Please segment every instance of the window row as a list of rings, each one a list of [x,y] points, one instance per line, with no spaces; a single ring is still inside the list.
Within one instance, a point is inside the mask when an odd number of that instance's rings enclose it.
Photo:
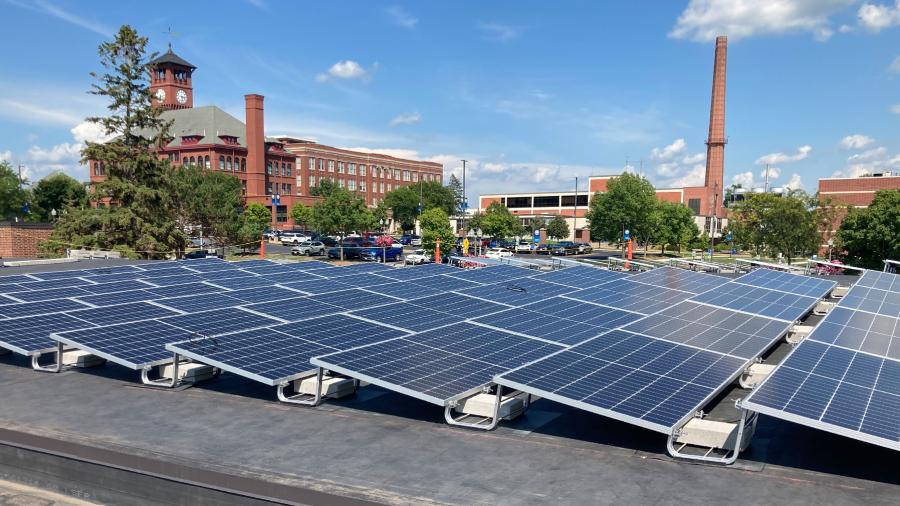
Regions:
[[[279,176],[279,175],[288,177],[292,176],[292,170],[293,168],[291,163],[281,162],[279,167],[279,161],[266,161],[266,174],[271,175]]]
[[[367,165],[333,160],[328,160],[320,158],[308,157],[308,169],[311,171],[318,169],[320,171],[326,171],[326,165],[328,172],[336,172],[340,174],[358,175],[367,176]],[[377,178],[407,181],[418,182],[420,178],[419,172],[389,167],[377,166],[372,165],[371,168],[373,177]],[[421,173],[421,181],[427,182],[431,181],[440,182],[440,176],[436,174],[426,173]]]
[[[292,185],[288,183],[281,183],[280,187],[280,191],[277,195],[292,195]],[[273,189],[278,192],[279,188],[279,183],[266,182],[266,195],[273,195]]]

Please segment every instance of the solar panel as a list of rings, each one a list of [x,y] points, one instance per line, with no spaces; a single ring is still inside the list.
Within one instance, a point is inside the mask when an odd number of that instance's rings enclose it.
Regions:
[[[214,261],[203,261],[199,262],[194,262],[188,263],[185,266],[195,271],[203,273],[210,273],[220,271],[228,271],[237,270],[236,262]]]
[[[288,269],[279,273],[271,274],[261,274],[262,277],[268,280],[272,283],[278,283],[302,281],[315,280],[324,279],[324,278],[309,271],[304,271],[293,269]]]
[[[900,318],[847,309],[839,305],[833,309],[807,338],[856,351],[860,351],[888,358],[900,360]]]
[[[235,268],[228,269],[225,269],[203,272],[198,273],[197,276],[207,281],[238,278],[258,278],[256,274],[248,272],[244,270]]]
[[[264,265],[250,266],[243,269],[243,270],[256,275],[275,275],[295,272],[296,270],[281,264],[274,264],[270,265]]]
[[[60,288],[37,290],[30,290],[3,294],[5,297],[14,299],[18,302],[36,302],[63,298],[74,297],[81,295],[89,295],[92,293],[79,287],[66,287]]]
[[[303,294],[293,290],[277,286],[268,287],[248,288],[226,292],[229,296],[240,300],[246,303],[277,302],[277,301],[295,298],[299,297],[303,297]]]
[[[144,271],[137,265],[122,265],[124,266],[104,267],[94,268],[85,270],[86,273],[91,276],[105,276],[109,275],[114,276],[127,274],[136,275]]]
[[[331,353],[361,343],[377,342],[401,336],[402,332],[341,315],[303,321],[303,333],[298,335],[295,328],[279,326],[227,334],[205,339],[198,339],[167,345],[168,349],[190,358],[263,383],[274,386],[307,374],[315,368],[309,361],[313,356]],[[328,346],[319,342],[320,336],[327,336]]]
[[[193,332],[201,336],[208,336],[237,331],[274,325],[282,322],[264,315],[242,310],[238,308],[228,308],[169,317],[160,320],[170,325]]]
[[[746,364],[744,360],[619,330],[614,330],[586,342],[511,371],[501,373],[494,378],[497,383],[531,393],[568,405],[667,434],[692,416],[722,388],[740,374]]]
[[[323,279],[319,280],[278,283],[285,287],[312,295],[344,290],[352,287],[351,285],[345,284],[339,281],[330,279]]]
[[[138,271],[132,271],[130,272],[121,272],[102,274],[94,274],[83,276],[84,279],[98,283],[107,283],[123,281],[136,281],[146,276],[146,272]]]
[[[6,284],[0,284],[0,294],[5,293],[11,293],[21,291],[27,291],[27,289],[19,284],[13,283]]]
[[[155,261],[157,262],[152,262],[140,264],[139,268],[145,271],[164,271],[172,269],[180,269],[180,263],[173,261]]]
[[[0,316],[4,316],[10,318],[56,313],[80,309],[83,309],[88,306],[73,299],[56,299],[48,301],[5,304],[0,305]]]
[[[99,307],[112,305],[123,304],[132,302],[156,299],[158,297],[147,290],[134,290],[115,293],[93,295],[81,296],[76,299],[78,300]]]
[[[80,330],[54,333],[50,335],[52,339],[99,356],[115,363],[137,370],[147,367],[171,362],[173,354],[165,349],[165,343],[188,340],[194,333],[171,326],[159,320],[144,321]]]
[[[622,326],[643,317],[639,314],[606,307],[557,296],[549,298],[522,307],[541,314],[545,314],[576,321],[608,330]]]
[[[365,272],[377,272],[394,269],[382,263],[358,263],[329,270],[326,274],[323,275],[333,278],[356,275]]]
[[[189,295],[180,297],[157,299],[156,303],[173,309],[189,313],[192,313],[230,307],[234,307],[245,304],[246,302],[231,296],[226,293],[215,293],[211,294]]]
[[[390,279],[396,281],[404,281],[424,278],[438,275],[446,271],[434,269],[429,269],[425,266],[420,267],[396,268],[389,270],[382,270],[372,274],[374,275]]]
[[[183,296],[188,294],[197,295],[208,293],[222,292],[223,290],[219,287],[204,283],[191,283],[154,288],[149,288],[145,290],[158,298]]]
[[[156,269],[142,273],[141,278],[158,278],[178,276],[196,276],[198,273],[189,269],[176,265],[171,266],[171,267],[163,269]]]
[[[151,286],[140,281],[134,280],[130,280],[106,282],[106,277],[95,280],[99,283],[95,285],[86,285],[79,287],[83,290],[95,294],[103,294],[137,290],[148,288],[151,288]]]
[[[351,314],[376,322],[414,332],[427,330],[454,323],[462,322],[465,318],[452,315],[432,309],[404,302],[397,303],[371,308],[354,311]]]
[[[206,280],[207,283],[220,287],[234,290],[259,287],[267,287],[275,285],[273,281],[260,276],[246,275],[246,276]]]
[[[832,281],[797,275],[769,269],[760,268],[733,280],[734,282],[800,295],[823,298],[836,286],[836,282]]]
[[[488,285],[462,290],[459,293],[484,300],[506,304],[513,306],[521,306],[536,302],[542,299],[566,293],[572,292],[572,288],[559,284],[541,281],[531,278],[523,278],[506,281],[499,284]]]
[[[491,382],[492,376],[504,370],[556,351],[560,346],[466,323],[454,325],[328,355],[312,358],[312,363],[337,372],[442,406],[454,400],[478,391]]]
[[[89,323],[65,314],[52,314],[26,317],[22,318],[2,320],[0,324],[0,348],[5,348],[24,355],[33,355],[53,348],[57,344],[48,337],[50,333],[66,330],[91,327]]]
[[[20,275],[0,275],[0,285],[16,283],[24,283],[36,281],[39,279],[31,276],[22,274]]]
[[[728,279],[720,276],[666,266],[645,271],[629,277],[630,280],[664,288],[679,290],[697,294],[716,288],[728,282]]]
[[[321,302],[309,297],[261,303],[244,306],[248,309],[280,319],[284,321],[298,321],[320,316],[336,314],[345,311],[335,306]]]
[[[524,269],[518,269],[521,273],[517,276],[511,276],[510,273],[500,269],[501,265],[494,267],[489,267],[473,269],[462,269],[457,272],[446,274],[447,276],[480,284],[490,284],[501,283],[507,280],[519,277],[523,277],[532,274]]]
[[[437,295],[412,299],[410,301],[411,303],[419,306],[437,310],[446,313],[459,316],[465,319],[477,317],[507,309],[509,306],[450,292]]]
[[[712,307],[686,301],[623,327],[624,330],[648,336],[734,356],[748,360],[758,357],[785,335],[790,326],[789,322],[741,313],[726,309]]]
[[[518,308],[514,308],[477,318],[473,322],[491,326],[498,329],[522,334],[532,337],[543,339],[565,345],[573,345],[588,340],[605,331],[597,327],[566,319]]]
[[[422,286],[443,291],[455,291],[480,286],[479,284],[447,275],[437,275],[408,281],[410,285]]]
[[[189,284],[201,283],[204,279],[200,276],[195,274],[180,274],[179,275],[157,276],[153,275],[140,278],[154,285],[161,287]]]
[[[27,290],[36,290],[56,288],[78,287],[91,284],[93,282],[80,278],[69,278],[65,279],[58,279],[42,281],[23,282],[19,284]]]
[[[855,286],[875,288],[895,292],[900,292],[900,278],[897,274],[873,271],[866,271],[855,284]]]
[[[313,298],[319,302],[330,304],[339,308],[346,310],[354,310],[399,302],[398,299],[384,295],[357,289],[350,289],[341,291],[315,295]]]
[[[652,286],[624,279],[570,293],[564,296],[573,299],[642,314],[652,314],[691,297],[691,293],[665,288]]]
[[[310,261],[301,261],[295,262],[288,264],[291,268],[298,270],[310,271],[326,269],[332,269],[338,267],[330,263],[325,262],[316,260]]]
[[[692,297],[692,301],[723,307],[758,315],[790,321],[798,320],[811,310],[817,303],[819,299],[810,297],[781,292],[764,288],[753,287],[740,283],[730,282],[714,290]]]
[[[46,272],[42,272],[32,273],[31,276],[40,280],[62,280],[76,278],[83,276],[89,276],[90,274],[86,269],[73,269],[71,270],[66,270]],[[34,279],[22,280],[23,282],[34,281]]]
[[[353,285],[366,290],[404,300],[412,301],[444,293],[440,290],[428,288],[422,286],[396,282],[391,282],[374,285]]]
[[[120,323],[153,319],[180,314],[178,312],[145,302],[134,302],[121,305],[87,309],[69,312],[67,314],[98,326],[102,326]]]
[[[853,286],[849,292],[840,300],[840,306],[850,309],[855,309],[888,316],[900,316],[900,292],[889,291],[881,289],[862,286]]]
[[[568,286],[579,289],[591,287],[612,281],[625,278],[625,274],[593,267],[574,266],[539,274],[533,277],[534,279],[562,284]]]

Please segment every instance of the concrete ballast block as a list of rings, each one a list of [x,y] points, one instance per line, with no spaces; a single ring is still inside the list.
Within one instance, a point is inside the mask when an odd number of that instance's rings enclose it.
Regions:
[[[178,380],[186,382],[198,382],[210,379],[214,376],[215,370],[212,366],[196,363],[181,363],[178,367]],[[166,378],[171,378],[173,366],[171,363],[160,367],[160,376]]]
[[[488,417],[492,417],[494,413],[494,408],[496,400],[496,395],[483,393],[480,393],[475,395],[461,400],[457,403],[456,410],[462,413],[475,416]],[[499,416],[501,419],[508,420],[518,417],[524,412],[524,403],[520,396],[503,396],[500,403]]]
[[[67,366],[81,368],[86,368],[98,366],[104,364],[107,360],[82,350],[72,350],[68,351],[64,351],[61,364]]]
[[[345,397],[353,394],[355,391],[354,380],[347,378],[324,376],[322,377],[321,394],[323,397],[338,398]],[[316,376],[313,376],[305,378],[294,380],[294,391],[300,394],[311,395],[315,395],[316,391]]]

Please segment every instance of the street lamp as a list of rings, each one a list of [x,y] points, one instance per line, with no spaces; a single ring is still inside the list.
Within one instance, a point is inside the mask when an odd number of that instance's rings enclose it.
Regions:
[[[832,250],[834,242],[832,238],[829,238],[828,243],[827,241],[828,247],[828,261],[832,263]]]
[[[55,208],[54,207],[51,211],[52,221],[55,221],[57,216],[57,212]]]

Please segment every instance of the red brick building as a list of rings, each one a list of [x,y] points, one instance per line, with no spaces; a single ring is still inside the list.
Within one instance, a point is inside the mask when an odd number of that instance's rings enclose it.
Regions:
[[[836,204],[861,208],[867,207],[873,201],[875,192],[882,190],[900,190],[900,175],[889,172],[872,174],[859,177],[837,178],[825,178],[819,179],[818,186],[819,199],[830,198],[834,200]],[[823,236],[825,241],[835,233],[840,225],[844,215],[839,215],[836,220],[831,231],[823,230]]]
[[[32,258],[38,256],[40,250],[39,245],[49,238],[54,228],[52,224],[48,223],[4,222],[0,222],[0,258]]]
[[[243,122],[214,105],[193,107],[192,74],[197,68],[175,54],[170,47],[166,53],[152,61],[150,92],[154,105],[163,109],[162,118],[172,122],[170,141],[159,152],[159,156],[168,158],[173,167],[196,166],[232,174],[240,180],[245,204],[260,203],[271,210],[272,195],[280,195],[280,202],[276,210],[277,227],[282,228],[293,227],[288,211],[295,203],[314,204],[315,198],[310,196],[310,172],[306,166],[312,158],[325,164],[325,170],[315,172],[316,184],[324,178],[329,178],[353,191],[363,194],[370,205],[384,198],[384,194],[394,188],[411,184],[420,179],[441,182],[443,165],[339,149],[293,138],[265,137],[264,96],[255,94],[245,95],[245,117]],[[91,161],[90,166],[90,179],[92,183],[104,180],[107,172],[100,162]]]

